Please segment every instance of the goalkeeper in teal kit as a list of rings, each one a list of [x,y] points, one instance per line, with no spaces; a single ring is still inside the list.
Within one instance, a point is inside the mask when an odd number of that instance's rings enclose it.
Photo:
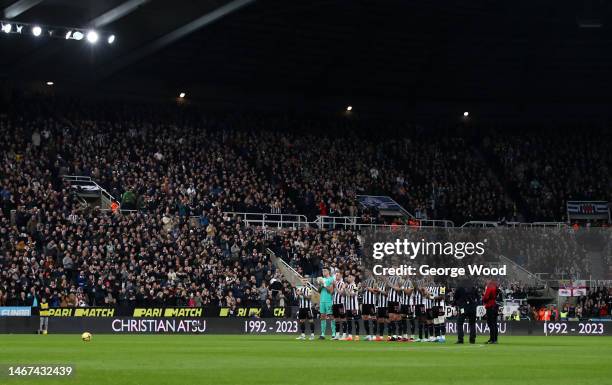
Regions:
[[[322,271],[324,277],[319,277],[317,281],[320,286],[320,306],[321,328],[321,334],[319,339],[325,339],[325,334],[327,323],[327,319],[331,320],[331,326],[332,338],[335,334],[335,324],[331,318],[332,316],[332,295],[334,287],[334,277],[330,275],[329,269],[325,268]]]

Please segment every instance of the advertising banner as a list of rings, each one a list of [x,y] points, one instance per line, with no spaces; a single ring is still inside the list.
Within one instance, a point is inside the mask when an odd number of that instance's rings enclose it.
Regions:
[[[30,316],[31,314],[31,307],[11,306],[3,306],[5,307],[0,307],[0,317],[13,317],[20,316],[18,317]]]
[[[241,318],[159,318],[109,317],[94,318],[84,317],[58,317],[49,319],[49,334],[79,334],[85,331],[95,334],[239,334],[258,335],[295,334],[299,332],[299,323],[296,319],[276,318],[253,318],[249,319]],[[595,336],[612,335],[612,324],[608,322],[587,321],[583,322],[542,322],[520,321],[506,321],[498,323],[499,335],[546,336],[552,335],[567,336]],[[38,317],[2,317],[0,321],[0,334],[11,333],[32,334],[36,332],[39,326]],[[488,335],[489,330],[485,322],[480,321],[475,324],[477,335]],[[447,335],[455,335],[457,331],[457,324],[453,322],[446,322]],[[316,329],[315,334],[319,329],[319,322],[315,322]],[[464,324],[464,331],[468,332],[468,325]]]
[[[594,219],[610,219],[609,203],[605,201],[567,201],[567,213],[570,220],[579,219],[585,219],[589,220]]]
[[[266,312],[262,307],[253,306],[251,307],[235,307],[233,308],[209,306],[207,307],[137,307],[133,308],[129,307],[121,307],[117,308],[109,307],[89,307],[67,308],[49,308],[49,317],[118,317],[122,316],[139,318],[146,317],[154,318],[161,317],[196,318],[207,317],[260,317],[268,315],[272,317],[290,317],[293,313],[292,307],[275,307]],[[23,313],[22,316],[31,315]]]

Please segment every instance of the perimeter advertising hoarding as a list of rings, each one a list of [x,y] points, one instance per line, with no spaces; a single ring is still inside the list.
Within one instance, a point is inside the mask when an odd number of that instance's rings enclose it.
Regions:
[[[163,317],[180,318],[223,317],[262,317],[264,314],[264,308],[256,306],[231,308],[211,306],[205,307],[116,307],[93,307],[59,308],[49,308],[49,317],[127,317],[148,318]],[[290,316],[293,310],[289,307],[275,307],[269,310],[271,316],[276,317],[283,317]],[[29,314],[13,314],[16,315],[31,315]]]
[[[73,317],[49,318],[49,334],[79,334],[86,331],[96,334],[244,334],[257,335],[296,334],[299,329],[298,321],[294,319],[278,318],[226,318],[162,318],[107,317],[103,318]],[[608,322],[553,322],[508,321],[499,323],[499,332],[503,335],[531,335],[538,336],[553,335],[566,336],[570,335],[581,336],[593,336],[612,335],[612,325]],[[0,334],[34,334],[39,326],[38,317],[8,317],[0,319]],[[488,335],[488,329],[485,322],[476,322],[477,335]],[[454,335],[457,331],[456,323],[447,321],[447,334]],[[319,322],[314,322],[318,332]],[[466,330],[468,325],[463,325]]]
[[[30,316],[31,314],[31,307],[23,306],[4,306],[0,307],[0,317],[16,317]]]

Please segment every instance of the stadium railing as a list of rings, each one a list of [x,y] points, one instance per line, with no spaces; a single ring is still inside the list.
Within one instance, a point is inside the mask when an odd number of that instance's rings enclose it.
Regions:
[[[63,175],[62,178],[63,180],[68,182],[72,187],[76,187],[81,188],[84,186],[90,186],[94,188],[90,190],[95,194],[99,194],[100,204],[100,208],[103,210],[111,210],[112,202],[118,202],[112,195],[101,186],[96,183],[91,177],[87,176],[67,175]]]
[[[341,226],[344,228],[356,228],[358,221],[360,217],[352,216],[335,217],[333,216],[318,216],[314,222],[318,228],[322,229],[327,228],[336,228],[336,226]]]
[[[225,212],[224,214],[239,218],[244,224],[249,226],[254,225],[264,227],[275,227],[279,228],[288,227],[296,228],[305,227],[311,225],[306,216],[297,214],[256,213],[242,212]]]
[[[547,286],[546,281],[542,279],[537,275],[531,272],[510,259],[500,254],[499,258],[500,262],[506,265],[512,272],[512,276],[517,278],[521,282],[529,285],[530,286]]]
[[[360,229],[365,228],[392,227],[399,225],[389,225],[369,223],[359,223],[360,217],[352,216],[343,216],[339,217],[329,216],[317,216],[317,218],[313,223],[320,229],[341,227],[347,229],[345,228]],[[436,227],[451,228],[455,227],[454,222],[449,220],[439,220],[417,219],[413,219],[414,223],[420,227]],[[405,226],[404,224],[399,226]]]
[[[338,217],[330,216],[319,216],[313,221],[308,221],[306,216],[298,214],[234,212],[225,212],[224,214],[239,218],[244,224],[249,225],[259,226],[263,228],[271,227],[282,228],[290,227],[294,228],[307,227],[316,227],[320,229],[336,229],[338,228],[359,230],[364,229],[378,229],[407,227],[438,228],[456,228],[454,221],[446,220],[414,219],[412,224],[395,224],[359,223],[360,217],[352,216],[342,216]],[[460,228],[467,228],[471,227],[480,228],[506,227],[513,228],[526,228],[547,227],[564,228],[569,225],[564,222],[535,222],[531,223],[521,222],[474,221],[468,221],[461,225]]]
[[[468,221],[461,226],[462,228],[467,227],[480,227],[484,228],[491,227],[500,227],[523,228],[548,227],[562,228],[568,227],[568,223],[562,222],[533,222],[529,223],[525,222],[508,222],[486,221]]]
[[[275,265],[281,273],[286,280],[294,286],[297,287],[305,285],[312,289],[313,302],[319,303],[319,294],[317,289],[313,282],[314,282],[314,277],[310,277],[310,279],[306,279],[301,275],[292,267],[283,260],[277,257],[275,253],[270,249],[268,247],[267,251],[269,255],[271,260]]]

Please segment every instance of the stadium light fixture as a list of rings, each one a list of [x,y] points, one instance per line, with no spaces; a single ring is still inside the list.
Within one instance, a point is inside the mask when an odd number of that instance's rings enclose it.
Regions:
[[[92,29],[83,29],[78,27],[62,26],[53,26],[31,23],[17,23],[7,20],[0,19],[0,32],[12,35],[16,35],[27,34],[38,38],[45,36],[52,38],[71,40],[85,40],[90,44],[95,44],[100,40],[108,41],[108,44],[113,44],[116,40],[116,35],[109,32]]]
[[[467,118],[468,116],[469,118],[469,112],[467,111],[463,113],[463,116]]]
[[[183,99],[184,97],[185,99],[186,94],[185,92],[181,92],[179,95],[179,98]]]
[[[346,107],[346,111],[350,112],[351,110],[352,112],[353,107],[350,105]]]
[[[99,37],[97,32],[93,30],[91,30],[87,32],[87,41],[92,44],[94,44],[98,41]]]
[[[54,84],[54,82],[52,81],[47,81],[46,84],[48,86],[53,86]]]

